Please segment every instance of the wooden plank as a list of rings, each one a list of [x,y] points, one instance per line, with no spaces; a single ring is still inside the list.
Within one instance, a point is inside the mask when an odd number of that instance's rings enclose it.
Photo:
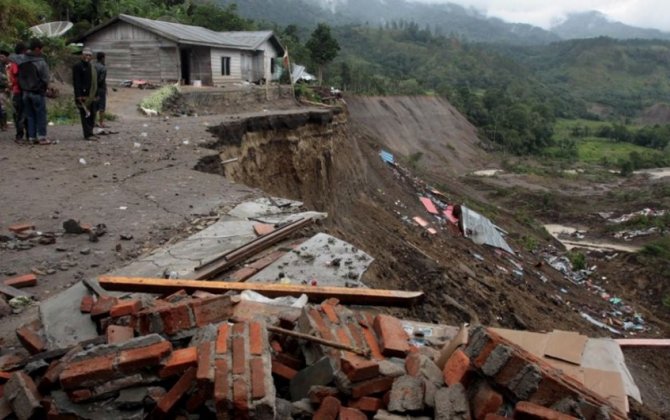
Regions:
[[[305,219],[301,219],[280,228],[266,235],[261,236],[244,245],[217,257],[195,268],[195,272],[194,277],[196,280],[209,279],[260,252],[279,242],[298,230],[313,222],[310,217]]]
[[[670,347],[670,339],[646,339],[642,338],[640,339],[616,339],[615,341],[622,347]]]
[[[320,302],[329,298],[337,298],[341,303],[348,304],[392,306],[410,306],[422,299],[423,292],[417,291],[382,290],[376,289],[335,287],[323,287],[287,284],[249,283],[192,280],[131,277],[102,276],[98,279],[100,286],[109,291],[137,292],[142,293],[170,294],[182,289],[191,292],[199,290],[215,293],[224,293],[230,291],[237,291],[252,290],[269,297],[290,296],[298,297],[303,294],[307,295],[311,302]]]

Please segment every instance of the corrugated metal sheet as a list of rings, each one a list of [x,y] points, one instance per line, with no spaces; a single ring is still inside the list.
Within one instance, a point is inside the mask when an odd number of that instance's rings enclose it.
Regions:
[[[154,20],[121,14],[118,19],[138,26],[172,40],[182,44],[188,44],[214,46],[232,47],[242,49],[255,50],[265,41],[273,35],[272,31],[228,32],[217,32],[201,27],[163,21]]]
[[[390,164],[395,164],[394,157],[392,154],[383,150],[380,152],[380,156],[383,161]]]
[[[479,244],[485,244],[502,249],[514,255],[514,252],[507,243],[498,229],[488,218],[472,210],[468,209],[465,205],[461,205],[461,219],[464,236]]]

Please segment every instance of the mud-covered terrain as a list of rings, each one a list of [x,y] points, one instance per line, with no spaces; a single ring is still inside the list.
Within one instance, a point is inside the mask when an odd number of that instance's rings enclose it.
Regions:
[[[666,183],[650,184],[645,180],[557,178],[512,174],[480,179],[468,173],[498,166],[500,158],[485,151],[473,128],[450,104],[437,98],[346,98],[347,105],[340,109],[286,108],[260,104],[257,113],[150,119],[126,113],[133,105],[126,100],[113,127],[120,132],[97,143],[79,142],[79,127],[54,127],[51,133],[62,141],[57,146],[17,147],[7,132],[0,135],[3,198],[0,208],[3,230],[10,224],[28,220],[44,231],[60,231],[63,220],[71,218],[94,224],[105,223],[108,233],[93,244],[84,236],[59,236],[57,245],[37,246],[28,250],[1,249],[0,268],[4,273],[55,269],[43,278],[35,292],[43,299],[81,278],[100,274],[123,264],[165,242],[203,227],[236,202],[265,193],[304,201],[306,208],[328,212],[324,230],[361,248],[376,259],[362,281],[372,287],[425,291],[426,302],[399,315],[423,321],[456,324],[465,322],[537,331],[559,329],[579,331],[591,336],[607,336],[611,333],[584,320],[580,311],[598,316],[613,310],[612,304],[597,293],[594,285],[621,299],[645,320],[643,337],[670,337],[670,313],[659,303],[668,279],[659,278],[640,258],[622,253],[599,252],[587,254],[588,266],[597,265],[589,286],[572,282],[546,263],[546,255],[563,256],[561,245],[542,230],[542,223],[584,223],[595,228],[601,223],[593,213],[635,211],[649,204],[665,205],[656,192]],[[508,239],[517,256],[476,244],[430,218],[439,232],[433,236],[410,220],[415,216],[431,218],[418,200],[429,193],[431,187],[438,189],[445,203],[463,203],[487,216],[509,233]],[[634,412],[649,418],[670,415],[669,359],[648,350],[626,351],[627,361],[641,389],[645,407],[634,406]],[[13,343],[13,329],[36,314],[34,307],[21,314],[2,318],[5,344]],[[381,149],[393,153],[399,166],[393,167],[379,159]],[[134,236],[130,241],[120,239],[121,234]]]

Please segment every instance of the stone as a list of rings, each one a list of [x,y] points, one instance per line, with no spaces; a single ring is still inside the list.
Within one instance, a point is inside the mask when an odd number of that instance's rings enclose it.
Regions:
[[[424,407],[424,385],[422,379],[413,376],[405,375],[395,380],[391,389],[390,402],[388,407],[389,411],[403,413],[409,411],[421,411]]]

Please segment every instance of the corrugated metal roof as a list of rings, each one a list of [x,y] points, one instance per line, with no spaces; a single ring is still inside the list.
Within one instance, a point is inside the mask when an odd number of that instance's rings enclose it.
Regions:
[[[514,252],[507,243],[500,232],[499,228],[484,216],[472,210],[468,209],[465,205],[461,205],[461,220],[463,224],[463,232],[465,237],[469,238],[474,242],[480,244],[485,244],[502,249],[514,255]]]
[[[273,35],[273,31],[244,31],[218,32],[202,27],[182,24],[171,22],[154,20],[121,14],[118,19],[138,26],[172,40],[184,44],[190,44],[214,46],[229,47],[252,50],[256,50],[268,39]]]

